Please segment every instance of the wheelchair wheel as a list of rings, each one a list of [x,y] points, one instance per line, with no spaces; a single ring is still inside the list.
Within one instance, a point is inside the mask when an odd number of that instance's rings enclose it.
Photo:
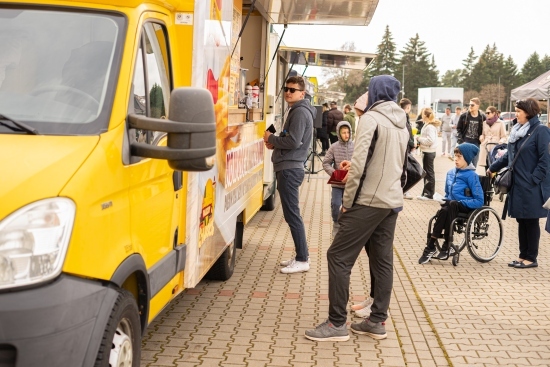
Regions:
[[[490,207],[483,207],[474,211],[469,218],[466,227],[466,239],[468,250],[471,255],[476,261],[484,263],[490,261],[496,257],[501,248],[503,237],[503,228],[501,219],[495,210]]]
[[[462,251],[466,245],[467,241],[466,236],[466,232],[467,226],[465,222],[465,221],[456,220],[453,226],[453,243],[458,250],[458,253]]]

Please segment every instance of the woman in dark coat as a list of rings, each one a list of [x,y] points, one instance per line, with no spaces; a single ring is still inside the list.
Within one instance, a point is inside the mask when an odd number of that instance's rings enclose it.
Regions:
[[[490,174],[510,165],[517,154],[517,159],[513,166],[513,185],[507,196],[505,206],[510,217],[516,218],[518,225],[519,249],[519,257],[507,265],[517,268],[529,268],[538,266],[537,260],[540,236],[539,218],[546,218],[548,211],[542,207],[550,195],[550,156],[549,152],[550,136],[550,129],[540,123],[538,116],[540,109],[538,102],[532,98],[517,101],[515,106],[517,122],[510,132],[507,153],[489,167],[487,173]]]
[[[322,124],[322,128],[318,128],[316,129],[317,139],[321,140],[322,147],[322,151],[319,155],[324,156],[330,145],[327,130],[327,120],[329,108],[327,103],[323,103]]]

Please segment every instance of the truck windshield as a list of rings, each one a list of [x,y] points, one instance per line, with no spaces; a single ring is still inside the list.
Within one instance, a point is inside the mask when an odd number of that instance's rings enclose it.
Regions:
[[[120,51],[126,19],[117,14],[67,11],[41,8],[16,8],[12,6],[0,7],[0,112],[35,129],[41,134],[70,135],[98,134],[106,130],[111,111],[116,79],[120,62]],[[14,133],[13,130],[2,128],[0,133]]]
[[[455,112],[456,107],[461,107],[462,109],[462,103],[460,102],[441,102],[437,103],[437,113],[444,114],[447,107],[451,109],[451,114],[454,114]]]

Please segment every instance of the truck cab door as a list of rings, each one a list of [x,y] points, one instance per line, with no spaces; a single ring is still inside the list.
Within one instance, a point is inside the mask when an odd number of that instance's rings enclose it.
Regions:
[[[166,160],[132,157],[128,168],[130,172],[130,183],[129,200],[131,208],[130,225],[134,250],[142,255],[148,269],[169,254],[173,248],[177,225],[176,210],[179,200],[177,192],[181,186],[181,172],[176,172],[170,168]],[[172,87],[172,78],[169,59],[168,34],[164,25],[156,21],[145,21],[142,27],[134,70],[133,83],[128,109],[130,113],[155,118],[167,118]],[[129,140],[153,145],[166,145],[166,134],[139,129],[129,129]]]

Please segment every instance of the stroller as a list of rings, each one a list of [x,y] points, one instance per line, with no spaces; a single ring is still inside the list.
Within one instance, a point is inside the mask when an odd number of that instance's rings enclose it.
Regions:
[[[507,152],[507,144],[505,143],[501,144],[493,143],[488,143],[486,144],[487,154],[487,167],[488,167],[497,160],[503,155]],[[499,195],[499,199],[502,203],[505,194],[501,193]]]

